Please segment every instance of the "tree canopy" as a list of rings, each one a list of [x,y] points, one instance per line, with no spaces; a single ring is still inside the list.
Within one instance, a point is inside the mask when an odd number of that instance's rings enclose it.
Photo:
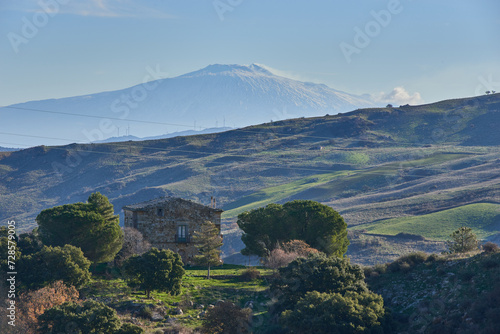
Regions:
[[[118,332],[122,324],[116,313],[116,311],[102,303],[90,300],[80,303],[66,303],[47,310],[43,314],[38,317],[39,323],[39,333],[79,333],[83,334],[100,333],[114,333]]]
[[[378,332],[383,332],[380,321],[385,313],[382,297],[372,292],[367,291],[360,293],[352,291],[348,291],[343,295],[339,293],[320,293],[316,291],[306,293],[303,298],[301,298],[294,309],[283,312],[281,319],[282,323],[290,330],[290,333],[311,334],[345,333],[370,333],[373,328]]]
[[[278,269],[278,277],[272,281],[270,288],[271,291],[278,301],[277,305],[279,309],[288,309],[293,308],[296,304],[307,292],[314,291],[329,293],[344,293],[348,291],[352,291],[361,293],[368,290],[364,278],[363,270],[358,265],[351,265],[348,259],[343,259],[335,257],[329,257],[320,253],[318,254],[312,254],[307,258],[298,258],[290,263],[287,267]]]
[[[119,216],[114,214],[113,206],[105,196],[99,193],[94,193],[89,196],[87,203],[76,203],[59,206],[44,210],[38,215],[36,219],[39,226],[39,234],[44,244],[52,246],[61,246],[68,244],[81,248],[86,257],[95,263],[111,261],[122,247],[123,238],[123,234],[119,226]]]
[[[183,268],[183,264],[180,255],[169,250],[160,250],[154,248],[141,255],[135,255],[126,260],[123,266],[127,279],[127,284],[131,286],[137,286],[145,291],[148,299],[150,296],[150,292],[154,290],[161,291],[165,291],[175,295],[179,294],[181,290],[181,284],[182,278],[185,272]]]
[[[238,225],[243,231],[242,240],[246,246],[241,253],[245,255],[257,255],[262,257],[266,256],[281,243],[293,240],[302,240],[312,247],[327,254],[342,257],[347,250],[349,243],[347,236],[347,226],[340,214],[330,207],[314,201],[306,200],[297,200],[283,204],[270,204],[265,207],[244,212],[238,216]]]
[[[40,288],[58,280],[62,280],[65,284],[74,286],[78,289],[90,281],[90,274],[89,269],[90,265],[90,261],[85,257],[80,249],[71,245],[66,245],[62,247],[56,247],[44,246],[41,251],[27,256],[23,256],[19,262],[20,270],[23,274],[21,278],[21,283],[29,289]]]

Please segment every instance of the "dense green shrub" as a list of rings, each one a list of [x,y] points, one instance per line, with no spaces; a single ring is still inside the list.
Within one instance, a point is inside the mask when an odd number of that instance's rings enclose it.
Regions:
[[[356,333],[365,332],[376,327],[380,328],[381,325],[380,320],[384,315],[383,297],[372,292],[366,291],[360,293],[352,291],[347,291],[344,295],[337,293],[321,293],[314,291],[308,293],[302,298],[299,301],[294,309],[283,312],[281,318],[282,322],[290,331],[290,333],[310,334],[335,333]]]
[[[271,282],[270,289],[274,297],[278,299],[276,311],[280,312],[285,309],[291,309],[307,292],[314,291],[330,293],[343,293],[348,291],[361,292],[367,291],[363,271],[358,265],[351,265],[348,259],[343,259],[335,257],[328,257],[324,254],[311,254],[308,258],[299,258],[290,263],[287,267],[280,268],[278,272],[278,276]]]
[[[411,253],[400,257],[391,263],[388,264],[387,268],[392,272],[397,272],[399,271],[406,272],[410,270],[417,265],[425,262],[428,258],[428,254],[421,252],[414,252],[416,253]]]
[[[114,333],[115,334],[140,334],[144,333],[144,330],[140,327],[136,325],[129,323],[123,323],[119,330]]]
[[[101,303],[94,301],[86,301],[82,303],[66,303],[47,310],[43,314],[38,317],[39,325],[39,333],[79,333],[83,334],[104,333],[115,333],[121,327],[121,323],[117,315],[115,310]]]
[[[90,281],[90,275],[89,268],[91,263],[83,254],[80,249],[71,245],[66,245],[62,247],[50,247],[44,246],[41,251],[34,254],[23,257],[19,262],[20,271],[23,272],[21,281],[22,285],[30,289],[40,288],[58,280],[62,280],[65,284],[74,286],[79,289]]]

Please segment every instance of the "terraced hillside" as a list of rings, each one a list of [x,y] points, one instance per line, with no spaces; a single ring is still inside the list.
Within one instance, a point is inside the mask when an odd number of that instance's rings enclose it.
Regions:
[[[445,210],[481,203],[500,204],[500,134],[500,94],[453,100],[426,105],[357,110],[346,114],[311,118],[302,118],[264,124],[222,133],[138,142],[95,144],[77,144],[55,147],[42,146],[15,152],[0,153],[0,217],[2,222],[15,218],[21,230],[35,227],[34,218],[43,208],[85,200],[91,192],[99,191],[109,197],[118,212],[125,205],[164,195],[179,196],[207,204],[214,195],[219,205],[226,210],[224,217],[228,227],[226,240],[232,249],[225,249],[226,256],[238,251],[238,241],[228,242],[233,235],[236,239],[238,233],[233,224],[238,213],[273,202],[283,202],[294,199],[313,199],[331,206],[342,214],[350,227],[380,234],[397,234],[411,227],[414,232],[433,238],[424,227],[413,229],[414,225],[440,224],[433,214]],[[477,230],[483,236],[494,236],[497,231],[491,224]],[[443,225],[441,239],[453,225]]]

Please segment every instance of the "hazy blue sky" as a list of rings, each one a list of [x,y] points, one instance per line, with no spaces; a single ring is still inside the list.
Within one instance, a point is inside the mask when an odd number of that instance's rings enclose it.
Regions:
[[[394,92],[413,101],[430,102],[447,98],[471,96],[489,89],[500,90],[500,1],[462,0],[341,1],[245,0],[172,1],[162,0],[93,0],[81,1],[59,0],[0,0],[0,106],[32,100],[80,95],[123,88],[138,84],[148,75],[147,68],[158,68],[169,77],[196,70],[214,63],[237,64],[262,63],[283,74],[300,80],[324,83],[333,88],[357,94],[389,94],[397,87],[405,87]]]

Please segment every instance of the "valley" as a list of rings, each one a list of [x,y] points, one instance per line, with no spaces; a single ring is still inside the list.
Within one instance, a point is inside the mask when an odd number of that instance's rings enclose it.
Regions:
[[[460,224],[470,225],[481,238],[495,239],[499,233],[500,175],[500,134],[497,130],[500,120],[500,94],[444,101],[427,105],[361,109],[338,115],[284,120],[217,133],[145,141],[57,146],[40,146],[15,152],[0,152],[0,213],[2,221],[16,220],[21,230],[29,230],[36,226],[34,219],[41,210],[52,206],[83,201],[93,192],[99,191],[108,197],[119,214],[122,206],[166,195],[181,197],[208,205],[211,195],[216,198],[218,206],[224,209],[225,241],[232,246],[223,250],[226,257],[239,253],[239,232],[234,225],[238,213],[274,202],[282,203],[294,199],[311,199],[331,206],[344,217],[350,230],[371,242],[363,241],[370,250],[371,244],[386,243],[388,251],[378,257],[359,262],[369,264],[390,260],[406,252],[403,241],[393,237],[402,232],[417,235],[426,239],[418,241],[412,249],[424,250],[428,247],[442,247],[443,240]],[[358,239],[352,239],[352,247],[361,251],[362,247],[354,247]]]

